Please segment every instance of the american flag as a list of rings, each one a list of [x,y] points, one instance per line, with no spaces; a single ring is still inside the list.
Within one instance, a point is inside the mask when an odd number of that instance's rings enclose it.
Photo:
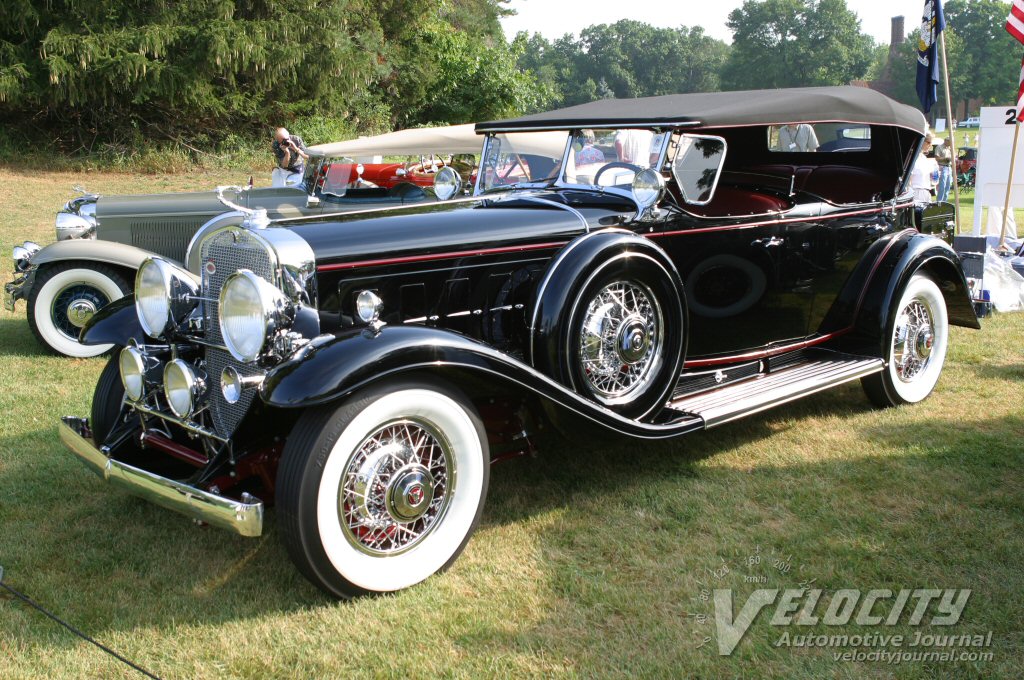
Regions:
[[[1024,44],[1024,0],[1012,0],[1011,10],[1006,23],[1006,29],[1015,39]],[[1024,59],[1022,59],[1021,72],[1019,82],[1017,101],[1018,121],[1024,123]]]

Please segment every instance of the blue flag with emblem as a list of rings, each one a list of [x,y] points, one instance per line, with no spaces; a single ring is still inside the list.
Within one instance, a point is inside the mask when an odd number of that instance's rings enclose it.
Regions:
[[[938,62],[937,47],[939,35],[945,28],[944,14],[941,0],[925,0],[921,25],[917,45],[918,61],[916,79],[916,89],[923,111],[927,113],[937,100],[937,87],[940,75]]]

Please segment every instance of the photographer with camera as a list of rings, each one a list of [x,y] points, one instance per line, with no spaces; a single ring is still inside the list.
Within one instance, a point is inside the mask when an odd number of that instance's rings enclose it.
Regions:
[[[288,130],[282,127],[275,131],[272,147],[276,162],[272,175],[272,187],[296,186],[302,181],[305,161],[309,158],[307,149],[301,137],[289,134]]]

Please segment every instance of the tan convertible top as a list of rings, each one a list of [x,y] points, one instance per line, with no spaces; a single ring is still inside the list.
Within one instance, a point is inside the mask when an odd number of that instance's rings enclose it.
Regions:
[[[308,147],[311,153],[330,157],[341,156],[353,157],[370,156],[402,156],[434,153],[455,154],[479,154],[482,147],[483,137],[475,133],[473,124],[425,128],[417,128]]]

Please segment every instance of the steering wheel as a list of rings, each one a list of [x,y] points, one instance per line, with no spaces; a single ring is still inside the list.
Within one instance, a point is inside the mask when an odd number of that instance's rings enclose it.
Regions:
[[[634,164],[627,162],[618,161],[608,163],[601,167],[595,174],[593,178],[593,185],[600,185],[599,179],[606,170],[615,169],[625,169],[632,170],[635,174],[640,172],[644,169]]]

